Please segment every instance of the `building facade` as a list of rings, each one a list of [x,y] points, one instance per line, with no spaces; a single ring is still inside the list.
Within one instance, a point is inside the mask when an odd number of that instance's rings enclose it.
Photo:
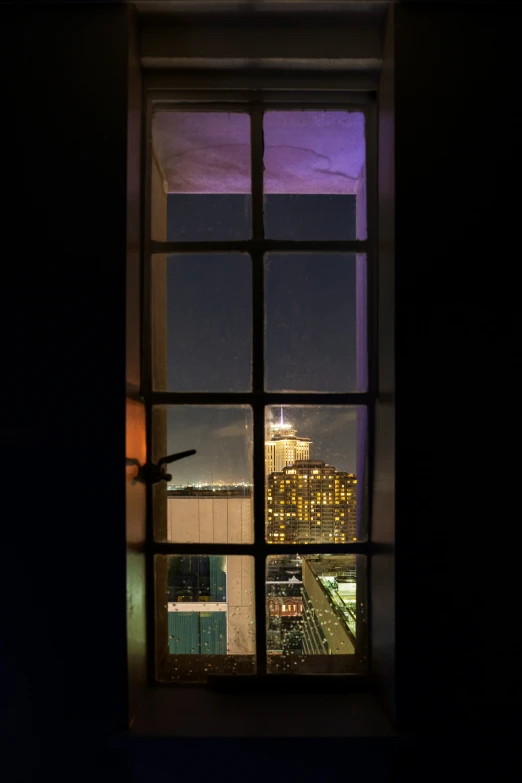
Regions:
[[[168,493],[167,508],[167,541],[178,543],[253,543],[252,495],[250,490],[232,492],[227,490],[203,491],[186,488],[187,489]]]
[[[301,597],[270,596],[272,597],[267,597],[267,611],[270,616],[283,617],[296,617],[301,616],[303,609],[303,601]]]
[[[291,424],[285,424],[283,420],[283,415],[281,412],[281,419],[278,423],[270,425],[267,439],[265,442],[265,469],[267,478],[271,473],[282,471],[285,466],[293,464],[297,460],[308,460],[310,455],[310,446],[311,440],[308,438],[301,438],[297,436],[297,431],[293,429]]]
[[[291,465],[284,466],[282,470],[269,473],[267,480],[267,542],[272,543],[341,543],[356,540],[356,491],[357,480],[354,474],[342,472],[320,460],[297,460]]]
[[[303,640],[303,653],[314,655],[349,655],[355,653],[356,585],[356,570],[355,557],[342,556],[315,556],[303,558]]]
[[[253,558],[248,556],[198,555],[173,555],[168,558],[168,641],[170,654],[253,655],[255,651],[254,630],[253,587],[254,583]]]

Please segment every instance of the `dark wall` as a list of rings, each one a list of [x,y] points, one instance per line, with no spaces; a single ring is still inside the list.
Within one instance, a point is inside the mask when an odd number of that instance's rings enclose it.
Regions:
[[[21,745],[7,743],[16,754],[15,780],[29,779],[29,767],[53,765],[58,780],[77,749],[77,764],[70,778],[86,778],[95,753],[95,738],[109,727],[127,725],[125,613],[125,486],[123,472],[125,448],[125,317],[127,173],[127,106],[129,25],[128,6],[1,6],[2,80],[11,89],[3,95],[3,165],[4,245],[2,255],[3,376],[2,453],[7,464],[2,493],[4,540],[2,562],[2,644],[4,736],[17,735]]]
[[[3,6],[2,15],[2,79],[6,82],[2,185],[5,206],[2,269],[3,362],[2,453],[4,460],[2,594],[3,733],[18,762],[17,780],[29,779],[28,768],[49,762],[65,766],[78,749],[73,779],[88,778],[99,732],[127,721],[125,626],[125,487],[121,476],[125,437],[125,311],[128,21],[125,7],[26,8]],[[518,16],[497,4],[493,10],[398,6],[395,45],[397,446],[397,711],[405,726],[438,732],[446,724],[465,728],[478,716],[496,728],[520,697],[520,668],[514,637],[519,586],[515,542],[518,523],[517,478],[518,349],[515,340],[519,307],[516,284],[520,126],[518,122]]]
[[[370,565],[371,593],[371,629],[372,667],[391,715],[396,711],[395,683],[395,554],[394,550],[396,497],[395,474],[395,430],[396,408],[394,351],[395,327],[395,179],[394,78],[394,29],[393,14],[389,12],[384,39],[383,58],[378,97],[378,262],[377,296],[378,398],[375,414],[375,436],[374,487],[371,529],[372,540],[379,548]]]
[[[395,9],[395,70],[396,230],[397,540],[396,578],[398,715],[403,724],[420,731],[468,730],[470,725],[496,730],[508,727],[521,698],[520,651],[516,644],[519,558],[516,543],[518,530],[519,354],[516,337],[521,299],[517,287],[521,124],[518,102],[520,13],[516,6],[492,5],[398,5]]]
[[[131,10],[123,20],[122,34],[128,37],[127,140],[127,174],[126,193],[127,199],[126,248],[126,430],[125,446],[127,458],[144,464],[147,460],[145,407],[140,397],[142,363],[141,348],[142,266],[141,262],[142,172],[142,84],[136,13]],[[126,599],[127,607],[128,725],[132,725],[147,686],[146,643],[146,568],[144,547],[146,531],[146,492],[143,483],[132,483],[138,469],[135,465],[126,467]]]

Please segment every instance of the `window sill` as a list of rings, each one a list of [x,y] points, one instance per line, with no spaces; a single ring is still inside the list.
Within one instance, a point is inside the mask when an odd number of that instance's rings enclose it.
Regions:
[[[147,690],[128,736],[213,737],[385,737],[397,736],[397,732],[391,724],[374,692],[329,692],[293,692],[289,698],[289,692],[250,690],[226,692],[198,687],[156,687]]]

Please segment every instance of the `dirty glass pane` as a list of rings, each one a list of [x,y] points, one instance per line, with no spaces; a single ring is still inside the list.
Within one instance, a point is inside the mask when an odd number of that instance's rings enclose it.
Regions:
[[[366,670],[367,652],[366,615],[366,564],[364,556],[303,553],[297,555],[277,555],[268,557],[266,567],[266,596],[268,673],[273,674],[324,674],[362,672]]]
[[[254,560],[250,556],[199,555],[162,555],[155,558],[156,599],[157,603],[157,676],[160,681],[196,682],[205,680],[209,674],[252,674],[255,670],[255,612],[253,596],[254,584]]]
[[[267,391],[320,392],[363,392],[367,386],[366,307],[366,259],[364,255],[340,253],[270,253],[265,256],[265,387]]]
[[[155,406],[153,413],[153,434],[156,459],[165,454],[173,454],[196,448],[196,455],[171,463],[165,468],[172,478],[154,486],[155,500],[155,527],[157,540],[184,543],[224,543],[245,544],[253,542],[252,431],[252,411],[250,406]]]
[[[235,113],[156,111],[152,120],[151,223],[152,238],[156,240],[181,240],[185,241],[247,239],[251,234],[251,202],[250,121],[248,114]]]
[[[360,112],[332,111],[269,111],[264,114],[264,158],[265,234],[270,239],[330,240],[366,239],[366,195],[364,115]]]
[[[152,301],[154,334],[153,339],[154,389],[164,391],[203,392],[230,392],[249,391],[251,387],[252,337],[251,270],[251,259],[248,254],[232,253],[198,253],[194,254],[174,254],[167,256],[164,270],[162,256],[153,256],[153,288]]]
[[[367,457],[367,423],[366,408],[362,406],[288,406],[267,406],[265,420],[265,487],[266,539],[269,544],[343,544],[366,539]]]

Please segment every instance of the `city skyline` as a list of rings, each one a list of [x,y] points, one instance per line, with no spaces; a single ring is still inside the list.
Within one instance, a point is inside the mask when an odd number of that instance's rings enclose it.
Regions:
[[[192,486],[196,484],[252,484],[253,431],[251,410],[249,406],[177,406],[167,409],[168,445],[168,454],[194,448],[197,454],[187,459],[174,463],[168,467],[172,477],[171,484],[179,486]],[[320,459],[342,471],[357,473],[357,406],[283,406],[285,421],[296,429],[298,434],[310,439],[310,459]],[[280,414],[280,406],[269,406],[267,410],[267,426]]]

